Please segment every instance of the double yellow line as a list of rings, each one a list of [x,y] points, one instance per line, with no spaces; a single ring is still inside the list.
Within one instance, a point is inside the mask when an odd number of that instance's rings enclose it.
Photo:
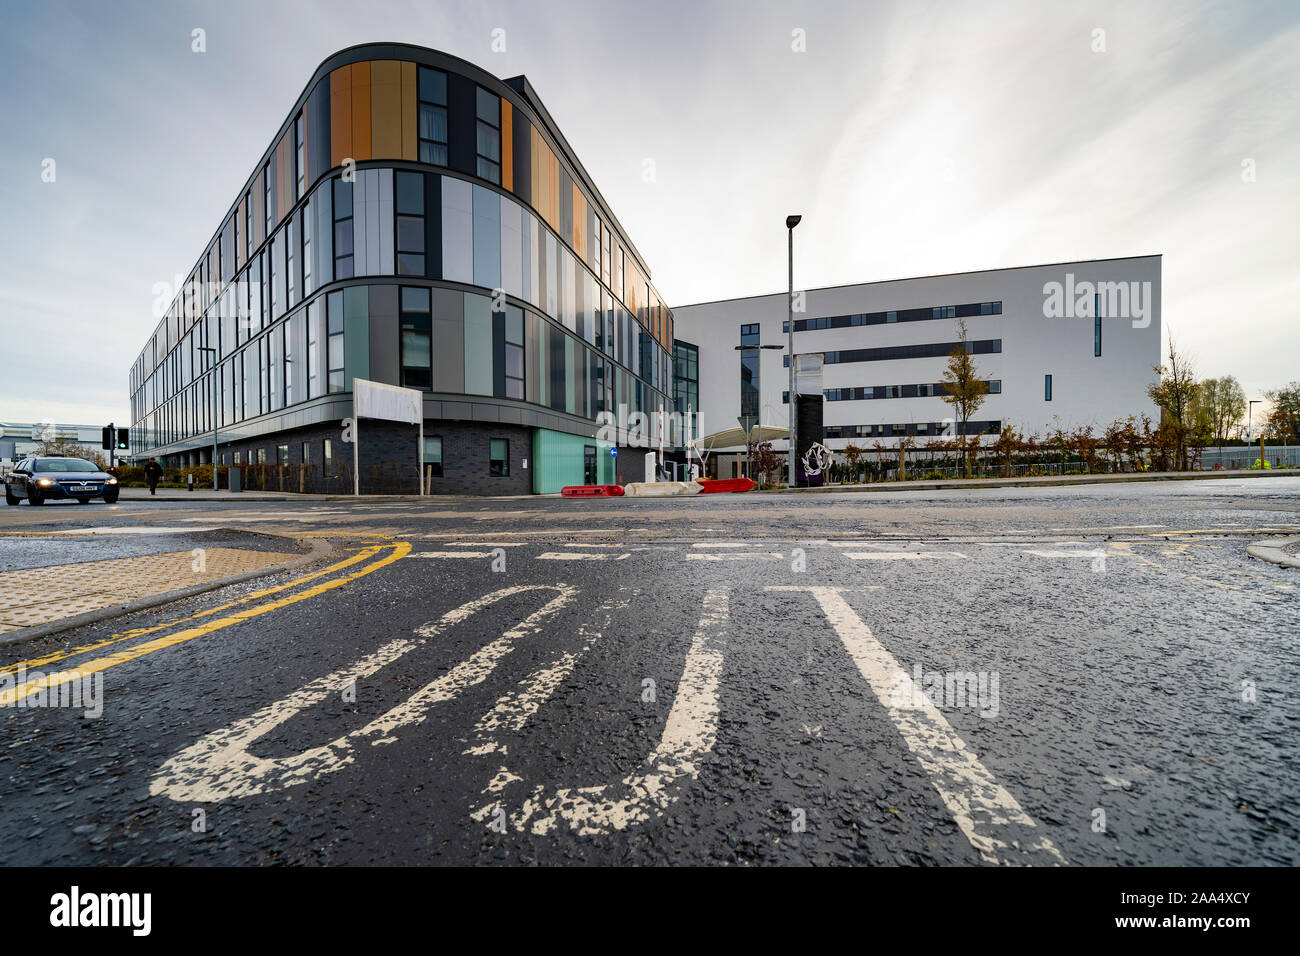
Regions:
[[[262,590],[232,602],[186,617],[151,627],[135,629],[114,635],[103,641],[19,662],[0,669],[0,674],[29,670],[193,621],[208,618],[214,619],[84,662],[69,670],[44,675],[0,691],[0,706],[9,706],[42,690],[57,686],[208,634],[313,597],[353,581],[401,559],[412,550],[410,542],[395,542],[390,544],[367,546],[351,557],[323,569],[278,586]],[[285,592],[369,560],[382,552],[386,554],[350,573],[323,581],[302,591],[259,604],[252,603],[260,599]],[[237,612],[218,617],[224,611],[250,604]]]

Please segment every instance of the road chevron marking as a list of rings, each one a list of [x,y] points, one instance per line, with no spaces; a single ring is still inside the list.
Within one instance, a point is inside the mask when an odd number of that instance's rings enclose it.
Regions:
[[[356,663],[315,680],[244,719],[209,734],[173,756],[156,773],[149,788],[153,796],[165,795],[176,801],[214,802],[255,795],[309,782],[325,774],[338,771],[354,762],[357,745],[365,739],[375,746],[395,742],[395,731],[422,722],[432,705],[455,699],[461,692],[485,680],[518,639],[536,633],[544,621],[565,607],[578,591],[568,584],[512,586],[494,591],[445,613],[440,619],[416,630],[417,637],[395,639]],[[302,711],[337,693],[351,683],[372,675],[404,654],[506,597],[532,591],[558,592],[547,603],[470,656],[370,723],[323,745],[281,758],[262,758],[248,752],[251,745]]]
[[[606,600],[597,610],[596,615],[600,622],[597,628],[583,622],[577,632],[583,643],[579,650],[562,654],[553,664],[543,666],[520,681],[515,690],[501,697],[476,723],[470,745],[462,752],[466,755],[482,755],[494,752],[507,753],[507,748],[496,736],[499,730],[519,732],[554,693],[570,674],[580,658],[608,631],[615,611],[626,610],[631,602],[626,598],[617,597]],[[633,596],[639,596],[640,591],[632,591]]]
[[[814,596],[860,671],[926,772],[963,833],[985,861],[996,864],[1030,864],[1036,857],[1060,865],[1066,861],[1048,838],[1040,835],[1035,822],[974,755],[936,706],[914,686],[909,676],[848,604],[838,588],[810,586],[802,588]]]
[[[682,677],[659,744],[646,760],[649,770],[625,776],[619,784],[558,788],[549,793],[539,784],[508,819],[513,828],[544,836],[563,822],[582,835],[595,835],[623,829],[661,815],[679,796],[681,785],[699,776],[698,760],[714,748],[718,724],[719,700],[718,691],[729,620],[729,592],[725,588],[706,591],[699,625],[687,655]],[[522,779],[502,765],[483,792],[491,801],[470,813],[479,822],[491,820],[506,809],[497,795]]]

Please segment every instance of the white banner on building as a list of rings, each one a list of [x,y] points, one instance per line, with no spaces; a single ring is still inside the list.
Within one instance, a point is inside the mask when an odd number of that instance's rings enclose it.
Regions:
[[[421,496],[426,493],[423,456],[423,393],[418,390],[358,379],[353,379],[353,453],[354,495],[359,495],[359,450],[360,436],[359,419],[367,418],[401,422],[419,425],[416,454],[417,462],[417,478]]]

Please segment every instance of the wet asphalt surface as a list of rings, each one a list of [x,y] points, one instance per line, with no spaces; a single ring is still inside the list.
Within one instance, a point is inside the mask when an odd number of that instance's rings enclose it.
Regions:
[[[998,693],[976,702],[939,701],[944,720],[1071,865],[1296,865],[1300,860],[1300,572],[1248,558],[1248,542],[1300,531],[1300,478],[1267,478],[1063,488],[574,502],[552,499],[218,503],[124,502],[114,507],[0,512],[0,532],[153,526],[235,542],[244,536],[185,529],[231,528],[295,540],[328,535],[337,563],[373,545],[375,560],[409,543],[411,553],[339,586],[104,670],[102,716],[67,708],[0,708],[0,864],[782,864],[983,865],[933,776],[853,661],[845,640],[806,587],[834,587],[903,672],[996,674]],[[591,788],[622,796],[666,738],[706,605],[726,600],[726,626],[712,626],[709,646],[721,655],[711,744],[639,819],[588,828],[563,811]],[[197,779],[192,765],[168,763],[199,742],[406,638],[411,644],[356,680],[352,698],[340,682],[258,737],[206,800],[158,786]],[[305,567],[0,652],[0,667],[38,659],[149,627],[151,638],[185,629],[174,621],[305,576]],[[348,737],[434,683],[486,659],[475,680],[421,702],[418,718],[309,763],[290,786],[220,793],[259,761],[279,761]],[[172,534],[0,539],[0,568],[174,549]],[[562,670],[525,720],[483,732],[532,678]],[[503,588],[520,588],[421,642],[416,630]],[[552,826],[540,833],[513,815],[558,794]],[[492,657],[494,644],[558,596],[561,606]],[[485,557],[424,559],[418,554],[461,551]],[[89,650],[57,664],[68,668],[103,653]],[[572,552],[597,556],[563,561],[540,555]],[[1054,862],[1014,852],[1008,862]]]

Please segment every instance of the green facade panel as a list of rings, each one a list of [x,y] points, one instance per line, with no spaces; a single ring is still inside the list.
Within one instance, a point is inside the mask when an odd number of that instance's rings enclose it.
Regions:
[[[609,454],[610,443],[594,439],[538,428],[533,431],[533,456],[532,466],[533,492],[539,494],[558,493],[564,486],[585,484],[584,465],[586,447],[595,447],[599,484],[614,484],[614,463]]]
[[[368,286],[351,286],[344,289],[344,325],[345,381],[348,389],[352,389],[353,380],[359,378],[369,380],[371,376],[370,359],[369,302]]]

